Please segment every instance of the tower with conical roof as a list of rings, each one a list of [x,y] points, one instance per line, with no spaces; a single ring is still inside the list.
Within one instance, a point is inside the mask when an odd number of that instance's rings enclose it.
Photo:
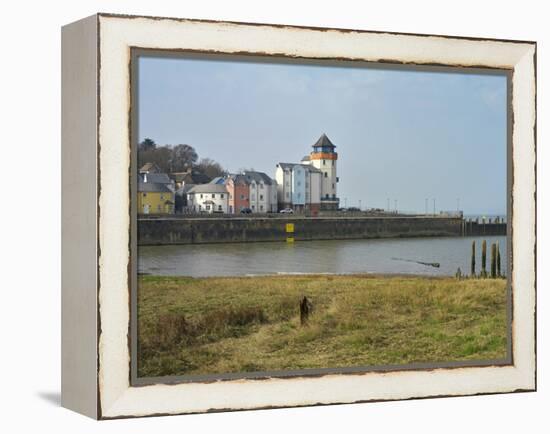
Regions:
[[[337,176],[337,163],[338,155],[335,151],[336,147],[327,136],[324,132],[312,147],[313,149],[309,156],[309,164],[317,168],[322,172],[321,187],[321,210],[337,210],[339,205],[339,200],[337,196],[337,184],[339,180]]]

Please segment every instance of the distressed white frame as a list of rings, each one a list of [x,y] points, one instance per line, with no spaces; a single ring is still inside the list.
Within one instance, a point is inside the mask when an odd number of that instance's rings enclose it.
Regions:
[[[104,15],[98,15],[99,59],[99,216],[98,299],[99,303],[98,384],[98,417],[106,418],[199,412],[226,409],[244,409],[382,400],[534,390],[536,386],[535,326],[535,91],[535,43],[305,28],[278,26]],[[161,49],[290,56],[317,59],[348,59],[456,66],[488,67],[513,69],[513,210],[512,214],[513,240],[512,286],[513,290],[513,365],[343,374],[268,380],[239,379],[205,383],[188,383],[130,387],[128,331],[130,318],[128,281],[130,208],[128,175],[130,164],[129,122],[130,90],[130,47]]]

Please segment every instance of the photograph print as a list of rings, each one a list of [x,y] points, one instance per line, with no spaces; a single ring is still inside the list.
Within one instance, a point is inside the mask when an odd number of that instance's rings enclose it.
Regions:
[[[317,62],[284,58],[181,53],[140,50],[132,56],[133,217],[136,226],[133,299],[133,376],[139,381],[188,380],[283,376],[456,366],[502,365],[511,363],[511,295],[508,266],[511,256],[509,233],[509,74],[504,70],[398,66],[346,61]]]

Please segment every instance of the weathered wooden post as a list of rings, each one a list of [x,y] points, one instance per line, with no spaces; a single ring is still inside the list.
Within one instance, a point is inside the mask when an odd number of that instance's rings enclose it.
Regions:
[[[475,241],[476,240],[472,241],[471,260],[471,276],[472,278],[476,276],[476,270],[475,272],[476,262],[476,245]]]
[[[491,245],[491,278],[496,278],[496,255],[497,257],[496,250],[496,245],[497,244],[493,243]]]
[[[502,276],[501,271],[501,260],[499,244],[497,241],[497,248],[496,246],[497,252],[496,251],[497,257],[496,259],[497,263],[496,265],[497,267],[497,276],[500,277]]]
[[[309,320],[309,316],[312,312],[313,308],[313,305],[311,301],[305,296],[304,296],[300,303],[300,317],[301,325],[305,325],[308,321]]]
[[[486,277],[487,276],[486,265],[486,257],[487,249],[486,240],[483,240],[482,245],[482,258],[481,271],[481,275],[482,277]]]

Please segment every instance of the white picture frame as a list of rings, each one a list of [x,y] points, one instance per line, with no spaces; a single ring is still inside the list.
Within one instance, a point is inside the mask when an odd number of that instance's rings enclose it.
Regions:
[[[255,24],[98,14],[63,27],[62,37],[62,159],[63,219],[62,266],[62,405],[96,419],[328,404],[529,391],[536,390],[536,345],[535,334],[536,296],[535,261],[536,257],[536,43],[527,41],[513,41]],[[131,54],[134,48],[174,51],[287,57],[292,59],[347,60],[377,63],[460,68],[494,68],[511,71],[513,125],[511,139],[511,248],[512,325],[512,363],[499,366],[471,366],[372,371],[261,379],[242,378],[213,381],[139,385],[131,384],[131,338],[131,201],[129,175],[131,168],[130,136]]]

